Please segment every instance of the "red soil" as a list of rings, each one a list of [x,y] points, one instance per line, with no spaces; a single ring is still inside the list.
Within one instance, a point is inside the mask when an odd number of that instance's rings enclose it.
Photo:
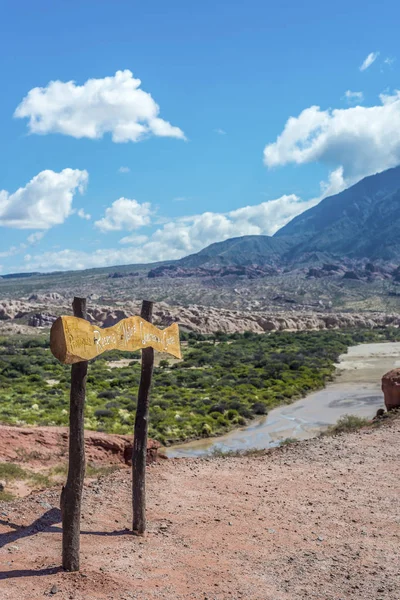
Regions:
[[[135,537],[125,529],[131,526],[130,473],[126,468],[85,487],[81,543],[82,573],[65,573],[60,570],[61,537],[58,506],[59,490],[48,490],[13,503],[0,505],[0,600],[42,600],[45,595],[61,600],[126,600],[130,599],[207,600],[396,600],[400,598],[400,493],[399,464],[400,420],[394,420],[381,427],[333,438],[327,437],[287,446],[261,456],[163,461],[148,467],[148,533],[145,538]]]
[[[68,429],[61,427],[17,427],[0,425],[0,462],[19,462],[28,464],[34,467],[48,467],[65,462],[68,450]],[[91,431],[85,431],[85,449],[87,461],[99,464],[112,464],[129,463],[132,449],[132,437],[120,435],[108,434]],[[157,450],[161,444],[149,439],[148,448],[148,462],[155,460],[157,456]]]

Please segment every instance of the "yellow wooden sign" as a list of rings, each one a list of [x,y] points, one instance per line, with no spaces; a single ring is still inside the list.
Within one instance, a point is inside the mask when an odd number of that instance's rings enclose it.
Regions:
[[[133,351],[147,347],[151,347],[158,351],[168,353],[180,359],[181,354],[178,325],[176,323],[162,330],[137,316],[127,318],[122,320],[112,327],[104,328],[96,327],[86,320],[71,316],[61,316],[53,324],[50,335],[50,347],[53,354],[61,363],[71,364],[92,359],[105,351],[115,349],[127,351]]]

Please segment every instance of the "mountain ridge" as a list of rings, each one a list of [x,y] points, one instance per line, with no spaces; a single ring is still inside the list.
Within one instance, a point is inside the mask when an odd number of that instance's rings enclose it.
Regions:
[[[226,266],[231,265],[254,265],[278,267],[282,268],[303,263],[313,263],[318,255],[317,262],[332,259],[341,261],[345,259],[395,261],[400,260],[400,242],[398,234],[400,227],[400,166],[365,178],[338,194],[323,199],[320,203],[297,216],[272,236],[257,235],[236,237],[212,244],[199,252],[173,262],[177,268]]]

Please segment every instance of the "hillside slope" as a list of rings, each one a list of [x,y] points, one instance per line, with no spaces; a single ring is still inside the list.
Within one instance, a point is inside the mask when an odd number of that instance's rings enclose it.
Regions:
[[[340,258],[346,257],[391,260],[400,260],[400,239],[398,233],[400,226],[400,166],[366,178],[339,194],[326,198],[317,205],[298,216],[276,233],[274,239],[292,239],[294,244],[286,257],[289,261],[306,253],[318,252],[333,254]]]
[[[254,264],[262,266],[281,263],[283,258],[291,247],[290,240],[275,238],[268,236],[252,235],[233,238],[212,244],[195,254],[186,257],[176,262],[180,267],[186,268],[204,266],[208,267],[230,265],[249,265]]]

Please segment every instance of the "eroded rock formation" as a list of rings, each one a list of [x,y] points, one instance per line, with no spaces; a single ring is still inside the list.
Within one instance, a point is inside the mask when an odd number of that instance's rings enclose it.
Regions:
[[[157,302],[154,307],[154,323],[158,326],[165,327],[176,322],[185,330],[208,334],[217,332],[234,333],[242,333],[248,331],[256,333],[287,330],[292,331],[317,330],[347,328],[370,328],[388,326],[400,327],[400,317],[396,314],[389,314],[373,312],[360,314],[352,313],[317,312],[289,310],[280,312],[259,310],[243,311],[196,305],[185,306],[172,306],[163,302]],[[57,316],[71,314],[71,302],[66,299],[31,299],[7,300],[0,303],[0,320],[8,324],[14,324],[16,329],[19,325],[49,328]],[[129,316],[140,314],[140,302],[120,301],[113,306],[101,304],[94,298],[88,298],[88,317],[91,322],[103,327],[109,327]]]

